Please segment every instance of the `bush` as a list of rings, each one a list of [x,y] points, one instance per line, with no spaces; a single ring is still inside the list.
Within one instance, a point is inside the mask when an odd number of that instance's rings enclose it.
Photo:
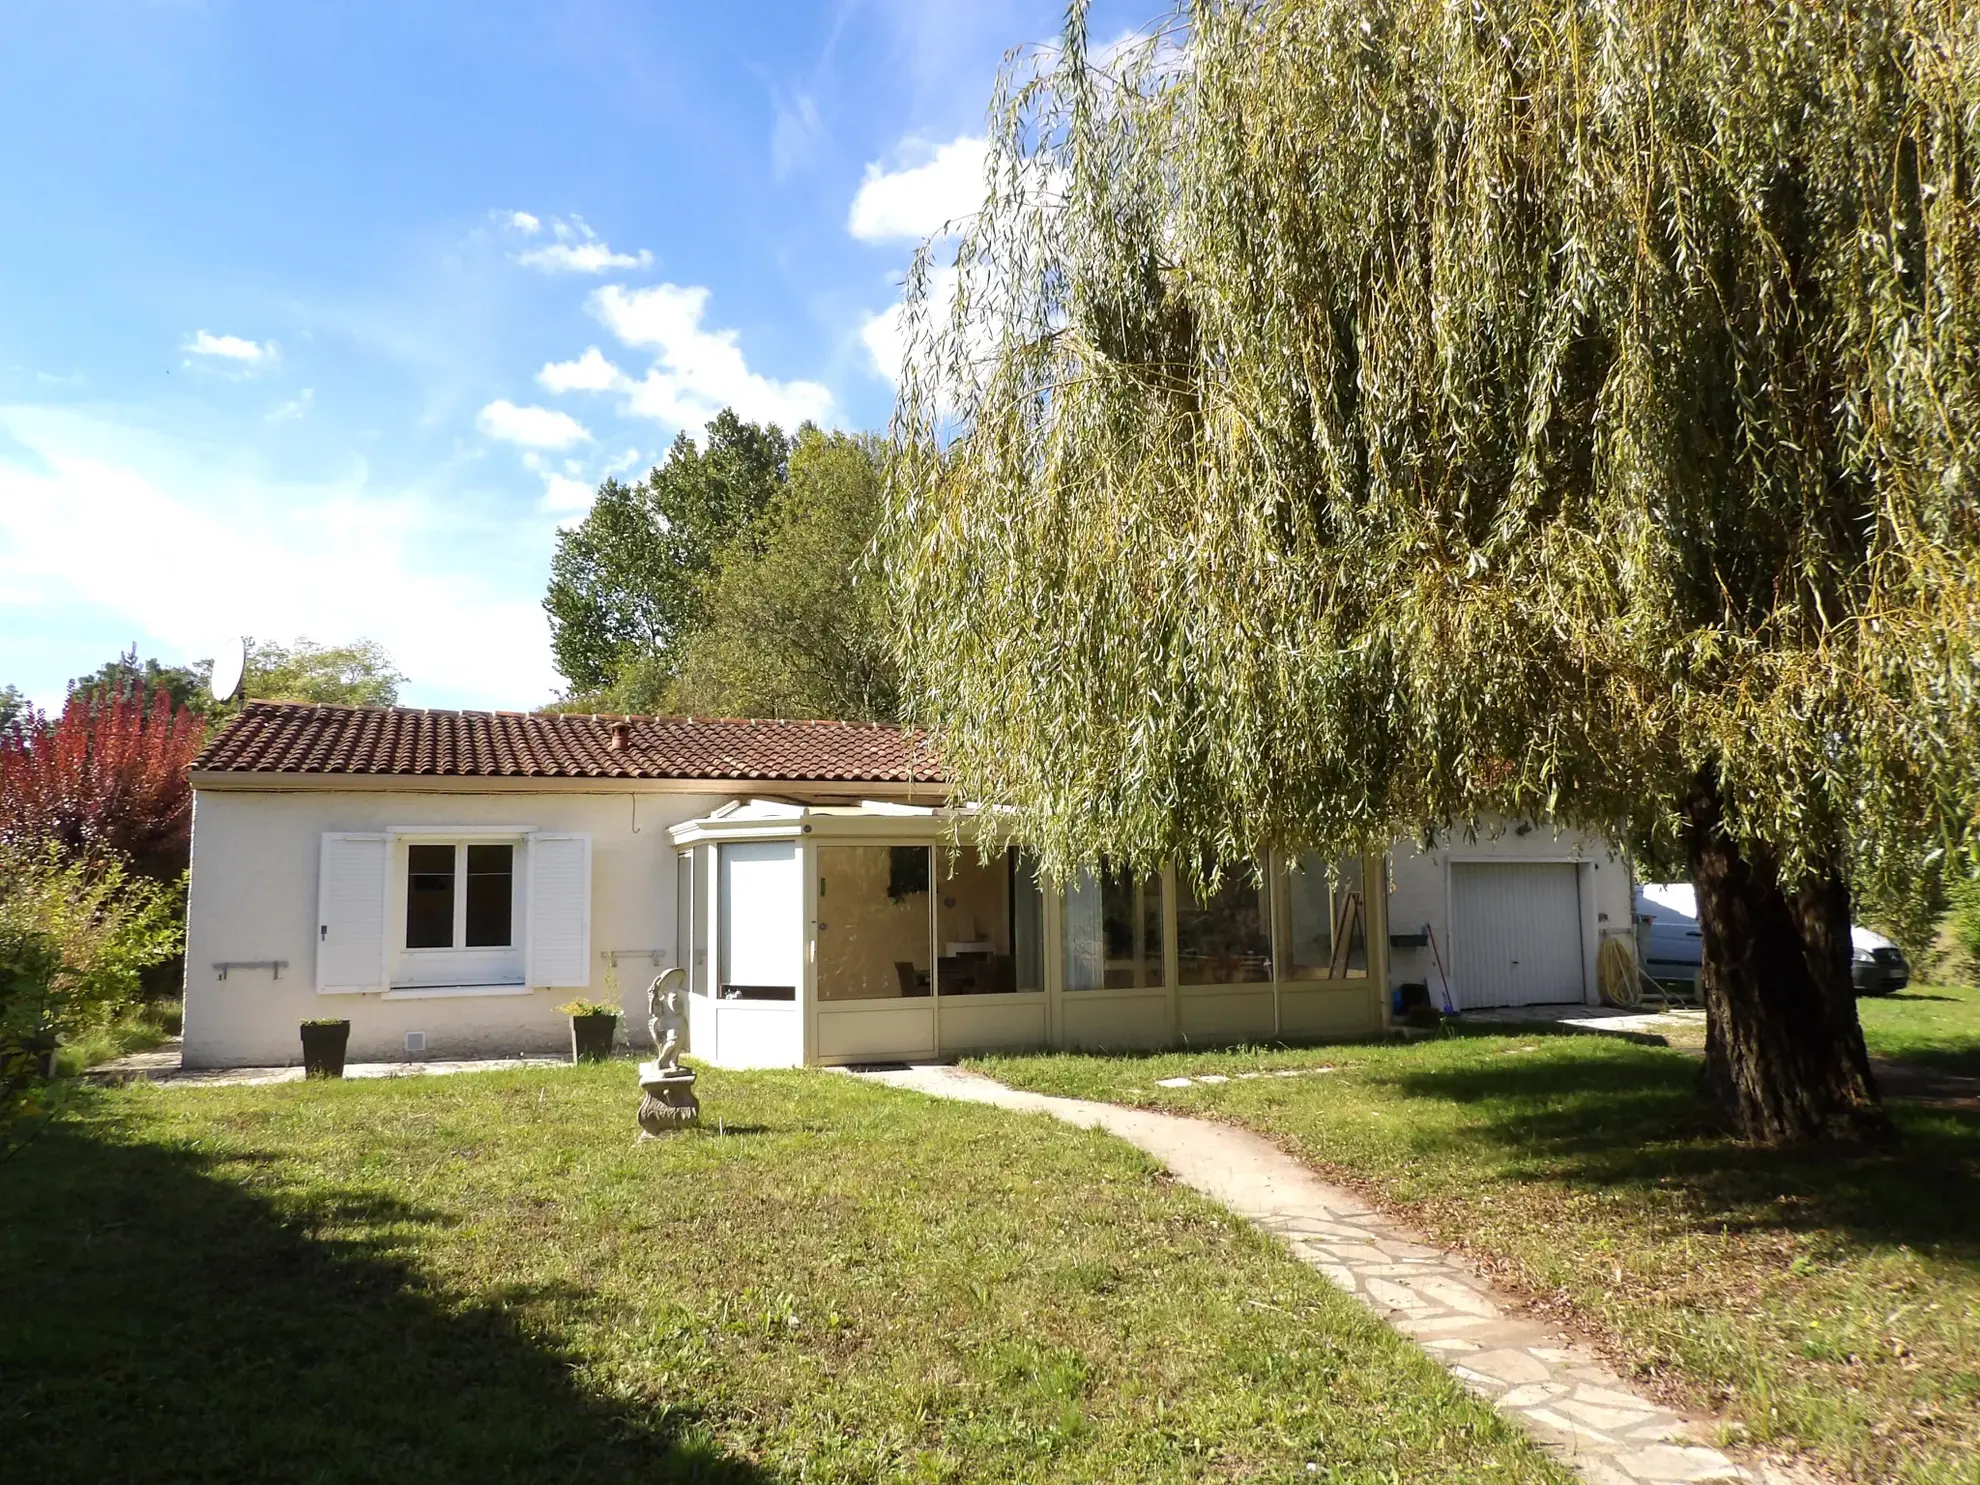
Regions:
[[[49,988],[60,967],[60,956],[49,936],[0,921],[0,1152],[11,1148],[8,1133],[21,1119],[42,1109],[50,1069],[45,1060],[55,1044],[51,1035],[39,1029]]]
[[[1955,878],[1947,888],[1947,910],[1943,923],[1938,969],[1947,978],[1971,983],[1980,972],[1980,880],[1963,875]]]
[[[140,877],[115,858],[100,862],[64,861],[59,844],[51,842],[39,851],[0,847],[0,1148],[23,1116],[48,1107],[52,1055],[58,1042],[101,1032],[142,1000],[142,971],[179,953],[183,935],[180,919],[181,884]]]

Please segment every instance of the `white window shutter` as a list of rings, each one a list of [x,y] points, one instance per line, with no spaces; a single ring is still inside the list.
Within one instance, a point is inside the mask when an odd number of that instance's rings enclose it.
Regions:
[[[581,834],[533,833],[529,840],[529,885],[526,938],[527,980],[531,987],[586,987],[590,981],[590,836]]]
[[[385,989],[384,955],[388,845],[384,834],[326,833],[321,837],[315,986],[319,992],[361,993]]]

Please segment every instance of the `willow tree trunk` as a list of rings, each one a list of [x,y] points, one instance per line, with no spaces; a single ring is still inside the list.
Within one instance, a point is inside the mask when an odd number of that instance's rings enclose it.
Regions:
[[[1851,984],[1850,902],[1847,884],[1833,869],[1790,893],[1784,890],[1773,862],[1727,838],[1716,771],[1704,770],[1694,782],[1686,813],[1687,849],[1703,938],[1702,985],[1708,1016],[1707,1052],[1701,1087],[1705,1098],[1741,1136],[1766,1144],[1822,1140],[1857,1140],[1884,1135],[1888,1127],[1870,1071]]]

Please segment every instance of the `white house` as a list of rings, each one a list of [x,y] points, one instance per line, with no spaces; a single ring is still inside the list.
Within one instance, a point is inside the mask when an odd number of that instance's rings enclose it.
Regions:
[[[1607,843],[1523,825],[1426,853],[1407,846],[1365,861],[1279,860],[1201,900],[1173,870],[1143,879],[1108,873],[1050,889],[1017,851],[985,865],[968,842],[970,817],[950,811],[929,738],[912,730],[862,724],[470,713],[249,702],[197,758],[184,1023],[188,1067],[294,1062],[303,1019],[347,1017],[353,1059],[512,1054],[567,1045],[567,1023],[554,1007],[576,995],[617,998],[639,1027],[644,984],[664,966],[689,966],[691,1048],[720,1065],[773,1066],[941,1056],[997,1048],[1112,1048],[1374,1034],[1388,1024],[1392,987],[1418,982],[1460,1008],[1593,999],[1600,939],[1632,931],[1628,868]]]

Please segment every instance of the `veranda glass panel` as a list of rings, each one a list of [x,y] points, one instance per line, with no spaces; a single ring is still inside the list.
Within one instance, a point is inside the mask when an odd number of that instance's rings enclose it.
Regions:
[[[1158,878],[1141,879],[1108,869],[1100,874],[1082,873],[1067,889],[1064,922],[1064,983],[1067,990],[1161,987],[1164,983],[1163,958],[1162,881]]]
[[[930,904],[931,848],[925,846],[820,844],[817,848],[818,892],[816,934],[817,995],[820,1001],[912,998],[932,994],[934,959]]]
[[[1231,869],[1218,891],[1203,896],[1183,878],[1179,885],[1178,933],[1179,979],[1182,985],[1210,985],[1269,982],[1272,976],[1268,886],[1240,867]]]
[[[704,846],[693,848],[693,893],[692,900],[693,916],[691,932],[692,958],[690,973],[690,991],[706,994],[713,994],[708,951],[710,893],[712,889],[711,873],[712,850]]]
[[[1040,991],[1044,989],[1043,966],[1044,938],[1043,916],[1044,900],[1035,860],[1015,849],[1007,854],[1011,887],[1013,958],[1015,989],[1022,991]]]
[[[1367,909],[1363,861],[1355,856],[1331,864],[1316,856],[1301,857],[1288,873],[1288,980],[1301,981],[1366,978],[1368,974],[1366,928]]]
[[[942,995],[1006,994],[1017,989],[1013,955],[1012,871],[1008,854],[984,864],[973,849],[965,847],[961,852],[943,849],[937,892],[937,992]]]
[[[674,965],[684,967],[692,965],[693,897],[693,857],[691,852],[683,851],[676,855],[676,919],[674,943]],[[689,989],[693,992],[705,992],[705,984],[697,983],[690,973]]]

